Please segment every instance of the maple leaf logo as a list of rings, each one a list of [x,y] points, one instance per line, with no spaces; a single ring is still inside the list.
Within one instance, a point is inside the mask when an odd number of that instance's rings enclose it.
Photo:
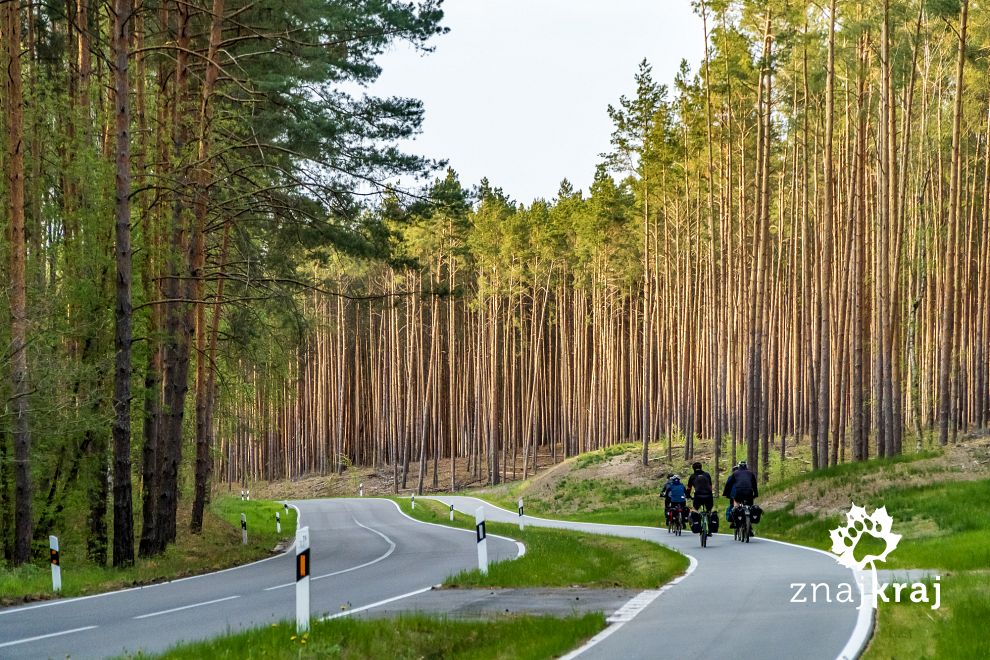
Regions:
[[[837,555],[837,561],[848,568],[863,571],[868,565],[875,570],[875,562],[886,561],[887,556],[895,549],[902,536],[891,531],[893,520],[884,507],[877,508],[870,516],[864,507],[858,507],[853,503],[851,508],[847,513],[847,525],[830,530],[832,545],[831,552]],[[867,534],[885,543],[885,549],[879,555],[869,554],[858,561],[855,556],[855,549],[863,534]]]

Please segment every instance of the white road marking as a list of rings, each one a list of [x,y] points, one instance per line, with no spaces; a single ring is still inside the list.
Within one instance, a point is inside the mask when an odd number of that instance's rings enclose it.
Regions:
[[[384,539],[389,545],[389,549],[382,555],[373,560],[362,564],[337,571],[312,577],[310,581],[314,581],[346,573],[370,566],[386,559],[395,551],[396,545],[390,538],[383,533],[365,525],[353,518],[354,523],[363,528],[376,534]],[[269,587],[264,589],[264,591],[270,591],[295,586],[294,582]]]
[[[134,616],[133,619],[137,620],[144,619],[194,608],[231,600],[241,597],[239,595],[235,595],[227,597],[204,602],[197,603],[165,610],[142,615]]]
[[[325,617],[321,620],[329,620],[344,617],[397,601],[403,599],[430,591],[440,586],[440,585],[426,587],[400,595],[379,601],[363,606]]]
[[[572,660],[609,637],[640,613],[644,609],[666,591],[691,575],[698,566],[697,560],[692,555],[686,555],[690,562],[687,571],[658,590],[652,590],[644,591],[634,597],[607,619],[609,625],[602,631],[590,639],[582,646],[564,656],[559,660]]]
[[[8,642],[0,643],[0,648],[8,647],[45,639],[94,629],[99,626],[93,625],[63,631],[16,640]]]

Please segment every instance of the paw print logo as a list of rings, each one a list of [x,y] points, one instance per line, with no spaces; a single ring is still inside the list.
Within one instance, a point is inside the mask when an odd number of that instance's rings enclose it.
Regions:
[[[868,565],[875,570],[875,561],[886,561],[887,556],[896,548],[902,536],[891,532],[893,520],[884,507],[877,508],[872,515],[867,515],[866,509],[853,504],[847,515],[847,525],[830,530],[832,545],[831,551],[838,556],[837,561],[848,568],[863,571]],[[856,547],[864,533],[885,542],[885,548],[881,554],[868,554],[858,561],[855,556]]]

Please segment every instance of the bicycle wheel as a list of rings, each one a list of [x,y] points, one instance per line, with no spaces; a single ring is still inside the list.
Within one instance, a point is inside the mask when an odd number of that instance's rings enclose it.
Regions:
[[[743,531],[743,540],[746,544],[750,542],[751,530],[751,521],[748,514],[745,519]]]
[[[707,511],[703,511],[700,513],[701,519],[701,531],[700,535],[701,539],[701,547],[704,548],[707,546],[708,530],[708,515]]]

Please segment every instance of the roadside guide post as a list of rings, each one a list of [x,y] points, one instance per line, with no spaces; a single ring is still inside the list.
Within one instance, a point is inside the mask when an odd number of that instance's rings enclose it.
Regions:
[[[359,485],[359,497],[363,497],[364,495],[364,485],[362,481]]]
[[[518,501],[518,505],[519,527],[520,531],[524,531],[524,505],[523,500],[521,497]]]
[[[277,534],[281,534],[280,513],[276,511],[275,515],[276,525],[276,532]]]
[[[479,569],[483,574],[487,574],[488,570],[488,562],[487,539],[485,524],[485,513],[483,507],[479,507],[476,512],[476,533],[478,552],[478,562]]]
[[[50,547],[50,557],[53,591],[60,592],[62,587],[61,578],[59,543],[57,536],[49,535]]]
[[[296,620],[297,635],[309,630],[310,610],[310,572],[311,574],[309,526],[297,530],[296,535]]]
[[[415,510],[415,494],[412,494],[411,499],[411,509]]]
[[[246,516],[243,512],[241,515],[242,545],[247,545],[248,540],[247,531],[247,527]]]
[[[454,520],[454,505],[450,503],[449,508],[449,518],[452,523]]]

